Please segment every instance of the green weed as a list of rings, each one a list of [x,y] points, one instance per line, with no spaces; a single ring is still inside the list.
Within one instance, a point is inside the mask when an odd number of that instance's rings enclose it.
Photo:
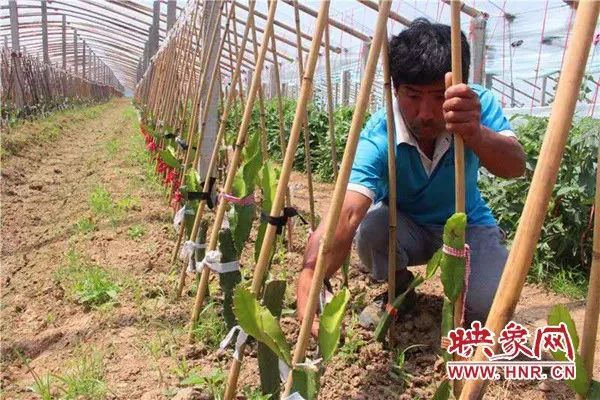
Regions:
[[[197,386],[206,391],[212,396],[214,400],[221,400],[225,387],[225,373],[220,369],[216,369],[207,374],[199,374],[196,370],[192,370],[187,377],[181,381],[181,384],[185,386]]]
[[[108,216],[114,214],[115,207],[110,194],[104,186],[98,185],[92,192],[88,200],[91,210],[95,215],[100,216]]]
[[[247,386],[244,386],[242,392],[246,399],[247,400],[269,400],[273,397],[272,396],[271,394],[263,394],[260,389],[261,388],[255,388]]]
[[[394,361],[391,372],[392,377],[397,379],[404,385],[408,382],[412,375],[405,371],[406,355],[409,350],[421,347],[425,347],[425,345],[415,344],[407,347],[402,350],[397,351],[394,357]]]
[[[103,359],[103,355],[99,352],[94,350],[90,353],[83,353],[71,362],[67,372],[62,375],[57,375],[56,378],[60,383],[59,389],[63,394],[62,398],[70,400],[85,398],[86,399],[105,399],[108,392],[108,388],[104,378],[105,370]]]
[[[115,303],[120,289],[118,285],[111,280],[111,275],[108,271],[101,267],[84,260],[83,256],[71,247],[66,255],[66,265],[62,265],[55,273],[55,279],[70,295],[75,301],[89,307],[109,306]]]
[[[217,311],[215,302],[209,302],[204,308],[200,314],[198,321],[193,331],[195,340],[203,343],[212,348],[217,348],[222,337],[227,333],[227,329],[225,323]]]
[[[366,344],[366,341],[362,338],[358,329],[359,325],[357,316],[353,313],[349,323],[346,327],[346,334],[344,339],[344,343],[341,347],[339,351],[339,357],[347,363],[355,362],[358,358],[360,349]]]
[[[120,148],[120,144],[117,139],[112,139],[105,144],[105,148],[107,152],[109,157],[112,158],[117,154]]]
[[[96,230],[97,226],[96,225],[90,218],[84,217],[77,221],[76,225],[75,223],[75,228],[78,233],[84,234],[84,235],[92,232]]]
[[[137,240],[144,236],[146,232],[146,228],[142,225],[138,224],[133,226],[129,228],[127,233],[130,239],[135,240]]]

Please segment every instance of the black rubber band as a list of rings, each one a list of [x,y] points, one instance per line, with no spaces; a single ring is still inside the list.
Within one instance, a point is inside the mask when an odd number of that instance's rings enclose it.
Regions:
[[[189,146],[187,142],[183,139],[179,137],[176,137],[175,140],[179,147],[184,150],[187,150]],[[197,147],[193,145],[192,149],[196,151]]]
[[[212,198],[211,194],[213,193],[213,188],[216,181],[216,177],[209,177],[209,188],[207,192],[189,191],[184,191],[180,190],[186,200],[192,200],[190,201],[199,200],[205,200],[207,205],[209,209],[213,209],[215,205]],[[204,181],[201,185],[203,187],[204,185]]]
[[[264,211],[261,211],[261,221],[268,223],[268,224],[276,226],[276,234],[280,234],[283,232],[283,228],[287,223],[289,218],[296,216],[298,216],[303,223],[307,224],[306,220],[301,216],[295,208],[291,207],[284,207],[282,215],[277,217],[267,215]]]

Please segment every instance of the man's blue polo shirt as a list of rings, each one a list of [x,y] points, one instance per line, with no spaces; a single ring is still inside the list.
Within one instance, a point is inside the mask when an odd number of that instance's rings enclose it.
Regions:
[[[437,140],[433,159],[429,160],[420,150],[413,136],[409,133],[398,108],[397,102],[394,98],[395,125],[397,140],[396,152],[397,208],[421,224],[443,225],[454,212],[455,207],[454,192],[454,147],[452,137],[449,133],[442,134]],[[348,187],[348,191],[356,191],[370,197],[374,204],[388,197],[387,148],[387,129],[385,108],[372,115],[361,133]],[[466,210],[469,225],[495,225],[496,221],[480,193],[477,184],[480,164],[479,159],[473,151],[465,146]],[[499,103],[491,92],[479,85],[471,85],[472,89],[478,94],[481,105],[481,123],[493,131],[508,136],[514,136],[510,125]]]

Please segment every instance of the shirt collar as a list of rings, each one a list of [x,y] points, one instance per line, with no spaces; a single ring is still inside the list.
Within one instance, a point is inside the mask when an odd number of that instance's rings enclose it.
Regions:
[[[418,148],[417,142],[413,135],[409,131],[399,107],[397,99],[395,94],[393,92],[392,96],[393,110],[396,135],[396,143],[397,145],[405,143]]]

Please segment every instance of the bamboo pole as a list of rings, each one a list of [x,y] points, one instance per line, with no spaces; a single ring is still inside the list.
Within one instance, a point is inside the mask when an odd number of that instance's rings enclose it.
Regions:
[[[591,264],[583,331],[581,336],[580,345],[580,352],[590,382],[593,377],[593,372],[596,340],[598,329],[598,321],[600,313],[600,148],[599,146],[597,161],[596,185],[594,211],[593,245],[592,250],[592,260]],[[576,394],[576,400],[584,400],[583,396]]]
[[[486,328],[490,329],[497,337],[513,314],[531,263],[557,175],[573,115],[600,8],[600,2],[592,0],[580,0],[570,40],[566,51],[564,64],[561,73],[552,110],[538,160],[519,225],[486,323]],[[467,380],[459,399],[477,399],[484,391],[484,380]],[[486,358],[481,348],[478,348],[472,361],[484,361]]]
[[[310,226],[312,232],[316,229],[316,222],[314,200],[314,195],[312,173],[312,166],[310,148],[310,140],[308,126],[308,114],[306,108],[304,111],[304,117],[303,128],[305,152],[304,151],[305,161],[305,166],[307,177],[307,184],[310,212]],[[301,51],[302,43],[302,39],[299,33],[301,30],[300,24],[299,9],[300,7],[297,0],[293,0],[295,21],[296,30],[297,52],[299,82],[301,82],[304,73],[303,60],[303,52]]]
[[[332,202],[326,217],[323,235],[321,239],[316,264],[306,307],[306,314],[302,322],[300,333],[292,360],[293,367],[304,360],[310,334],[326,269],[326,260],[335,245],[333,241],[340,213],[357,147],[359,137],[368,103],[382,42],[385,38],[385,29],[391,4],[390,0],[382,0],[380,6],[365,71],[365,77],[362,81],[359,95],[356,104],[342,162],[333,193]],[[292,383],[291,371],[286,382],[284,397],[290,394]]]
[[[234,153],[229,168],[226,180],[222,192],[225,193],[230,193],[233,185],[233,181],[241,159],[243,146],[246,140],[251,118],[252,111],[258,90],[258,87],[261,83],[259,74],[254,74],[252,80],[244,111],[242,122],[239,131]],[[190,321],[188,336],[189,342],[193,342],[193,331],[199,316],[203,302],[205,298],[208,285],[209,272],[209,268],[202,268],[201,278],[198,284],[198,289]],[[277,0],[271,0],[269,8],[269,17],[265,27],[265,34],[262,41],[256,67],[256,71],[262,71],[268,46],[268,41],[273,29],[273,25],[277,4]],[[217,245],[219,230],[223,221],[224,215],[226,210],[227,202],[220,201],[216,211],[207,251],[211,251],[216,249]]]
[[[281,215],[283,208],[286,194],[300,135],[300,131],[304,118],[304,113],[312,93],[313,78],[318,56],[320,44],[325,26],[327,22],[330,1],[322,1],[316,23],[316,27],[308,57],[306,70],[305,70],[300,93],[284,159],[273,203],[270,212],[271,217]],[[256,296],[260,293],[269,262],[270,255],[272,251],[276,237],[276,226],[268,224],[266,228],[259,256],[254,270],[251,290]],[[240,360],[233,359],[228,377],[224,400],[231,400],[235,395],[245,344],[240,352]]]
[[[386,25],[382,44],[381,55],[383,67],[383,87],[386,110],[386,118],[388,138],[388,171],[389,193],[389,205],[388,209],[389,215],[388,261],[388,305],[391,306],[396,296],[396,266],[397,218],[396,163],[396,140],[393,110],[393,103],[390,66],[389,45],[388,41],[387,24]],[[389,330],[391,336],[392,329]]]
[[[329,134],[331,145],[332,166],[333,168],[334,181],[337,180],[338,174],[336,143],[334,119],[333,100],[330,57],[330,28],[328,24],[325,29],[325,67],[327,91],[327,104],[329,127]]]
[[[266,162],[268,158],[268,147],[265,120],[265,115],[264,96],[262,88],[262,71],[258,70],[255,70],[254,73],[259,75],[259,82],[261,82],[258,88],[259,111],[260,141],[263,162]],[[255,56],[255,63],[257,60],[258,54],[257,39],[255,25],[255,18],[253,15],[250,19],[251,24],[252,40],[253,49]]]
[[[195,57],[192,57],[192,54],[196,54],[200,46],[200,29],[202,28],[195,29],[195,26],[197,15],[199,8],[199,3],[198,1],[190,22],[189,35],[189,39],[187,44],[186,55],[184,62],[186,69],[189,68],[190,72],[187,80],[187,85],[185,85],[184,104],[179,115],[177,120],[178,132],[184,130],[184,122],[187,115],[188,104],[190,100],[191,88],[196,78],[196,73],[193,62],[189,66],[190,58],[195,61]],[[197,39],[197,49],[193,49],[194,35]],[[186,142],[189,138],[185,138]]]
[[[451,52],[452,74],[452,85],[457,85],[463,82],[462,71],[462,47],[460,23],[460,0],[451,0]],[[454,144],[455,172],[455,213],[465,213],[465,186],[464,163],[464,143],[461,135],[453,134]],[[463,294],[465,289],[463,285],[462,291],[454,303],[453,324],[454,328],[460,327],[462,322],[462,312],[464,307]],[[463,384],[462,380],[453,380],[453,390],[455,397],[459,397]],[[457,360],[459,359],[456,355],[453,359]]]
[[[276,56],[274,56],[274,70],[276,91],[278,114],[278,122],[280,146],[281,151],[283,156],[284,149],[286,148],[285,144],[284,129],[284,116],[282,99],[281,94],[281,89],[279,65]],[[293,221],[288,218],[288,227],[287,232],[288,240],[287,247],[288,251],[292,251],[293,243]],[[291,207],[291,194],[289,188],[289,184],[286,187],[286,199],[285,201],[286,207]],[[273,53],[276,54],[276,45],[275,34],[273,34],[271,42]]]
[[[242,106],[245,102],[244,97],[244,93],[241,76],[238,80],[239,96],[241,104]],[[239,50],[238,45],[237,24],[233,24],[234,47]],[[244,36],[242,39],[243,50],[239,52],[243,54],[246,50],[246,43],[248,39],[247,37],[248,33],[248,27],[246,27],[245,30]],[[252,16],[255,13],[254,8],[252,8]],[[248,20],[247,20],[245,25],[248,26]],[[250,8],[248,11],[248,15],[250,15]],[[237,8],[232,5],[233,9]],[[235,16],[235,9],[234,14]],[[241,66],[241,60],[240,63]]]

